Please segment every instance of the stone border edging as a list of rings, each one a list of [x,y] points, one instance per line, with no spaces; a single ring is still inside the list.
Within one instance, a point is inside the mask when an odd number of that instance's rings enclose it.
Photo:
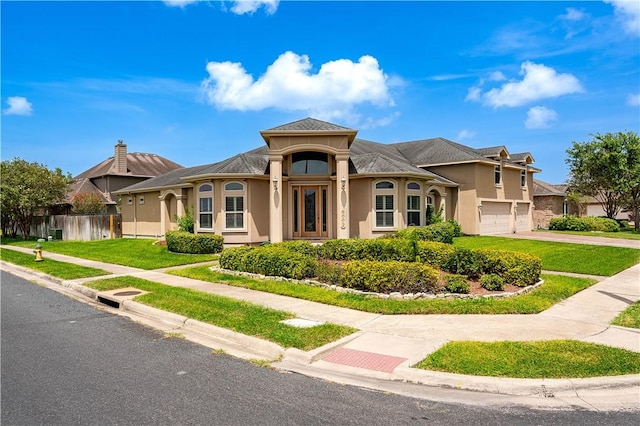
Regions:
[[[226,273],[233,275],[282,282],[286,282],[320,287],[337,292],[354,294],[375,297],[382,299],[407,300],[426,299],[485,299],[489,298],[496,299],[513,297],[528,293],[535,289],[544,283],[542,279],[532,285],[523,288],[515,292],[507,292],[496,294],[472,295],[474,294],[439,293],[435,294],[429,293],[410,293],[404,294],[397,292],[387,294],[374,292],[370,292],[333,285],[332,285],[309,279],[301,280],[283,277],[271,276],[240,271],[224,269],[218,266],[213,266],[208,269],[215,272]]]

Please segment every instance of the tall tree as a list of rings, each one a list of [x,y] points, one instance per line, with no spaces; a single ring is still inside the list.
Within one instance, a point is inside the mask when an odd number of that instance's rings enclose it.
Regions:
[[[44,165],[35,162],[31,163],[16,157],[12,161],[5,160],[0,163],[0,207],[2,211],[3,224],[2,225],[3,232],[18,228],[23,238],[28,240],[30,233],[31,223],[34,216],[44,209],[56,203],[64,200],[65,195],[70,187],[71,179],[69,175],[64,175],[60,169],[50,170]],[[9,219],[10,223],[3,222]]]
[[[598,134],[592,135],[593,139],[584,143],[573,142],[572,147],[567,150],[568,156],[566,160],[570,170],[570,186],[571,190],[587,196],[592,196],[601,204],[607,217],[614,218],[626,204],[630,204],[633,209],[637,212],[640,201],[640,139],[637,133],[629,131],[625,132]],[[636,227],[639,225],[636,219]]]

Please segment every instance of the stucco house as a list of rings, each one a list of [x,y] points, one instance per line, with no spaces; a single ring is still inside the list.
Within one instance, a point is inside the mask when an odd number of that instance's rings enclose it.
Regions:
[[[114,192],[121,197],[123,235],[136,237],[159,236],[176,227],[176,218],[190,208],[194,215],[196,233],[220,233],[228,244],[251,244],[295,239],[318,240],[334,238],[372,238],[413,225],[425,225],[427,207],[442,208],[444,217],[457,220],[466,234],[497,234],[531,230],[533,226],[533,173],[540,171],[532,166],[533,158],[530,153],[510,154],[505,146],[476,149],[441,138],[386,144],[356,138],[357,130],[311,118],[307,118],[259,132],[265,145],[216,163],[175,170]]]
[[[117,214],[117,198],[112,193],[123,188],[183,167],[181,165],[155,154],[135,152],[127,153],[127,145],[121,140],[114,146],[114,156],[108,158],[74,177],[72,187],[66,198],[66,204],[57,206],[57,210],[52,213],[65,214],[71,213],[72,200],[75,195],[85,193],[94,193],[104,200],[106,214]]]

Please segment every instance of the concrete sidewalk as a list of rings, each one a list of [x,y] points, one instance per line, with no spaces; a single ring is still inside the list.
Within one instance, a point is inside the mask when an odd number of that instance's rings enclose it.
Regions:
[[[537,240],[580,244],[609,246],[640,249],[640,240],[621,239],[605,237],[576,235],[570,234],[559,234],[551,232],[537,231],[525,231],[527,232],[522,232],[494,235],[497,237]]]
[[[509,379],[469,376],[420,370],[411,367],[447,342],[458,340],[472,340],[479,341],[573,339],[603,344],[640,352],[640,330],[612,326],[608,323],[631,303],[640,300],[640,264],[598,283],[537,315],[382,315],[363,312],[277,295],[169,275],[163,271],[147,271],[79,259],[47,252],[44,257],[106,270],[116,275],[131,275],[169,285],[190,288],[294,313],[299,318],[322,322],[329,322],[352,326],[361,331],[310,352],[282,348],[274,344],[147,307],[131,300],[123,300],[121,314],[168,332],[178,332],[199,343],[248,359],[276,360],[274,367],[335,381],[387,390],[398,387],[399,382],[518,396],[547,407],[576,406],[588,409],[625,409],[640,410],[640,376],[623,376],[586,379]],[[96,301],[96,293],[81,284],[104,276],[87,279],[59,282],[63,288]],[[2,269],[33,277],[34,272],[2,262]],[[45,282],[47,277],[35,273]]]

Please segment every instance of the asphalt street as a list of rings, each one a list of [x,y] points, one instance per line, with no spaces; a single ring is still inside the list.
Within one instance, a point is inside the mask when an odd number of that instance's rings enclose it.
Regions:
[[[531,425],[548,424],[637,425],[637,412],[543,411],[507,405],[499,409],[463,404],[451,404],[370,391],[258,366],[154,330],[118,316],[85,304],[2,271],[0,278],[1,316],[1,425],[109,425],[183,424],[198,425],[339,425],[357,424],[380,425],[424,424],[516,424]]]

